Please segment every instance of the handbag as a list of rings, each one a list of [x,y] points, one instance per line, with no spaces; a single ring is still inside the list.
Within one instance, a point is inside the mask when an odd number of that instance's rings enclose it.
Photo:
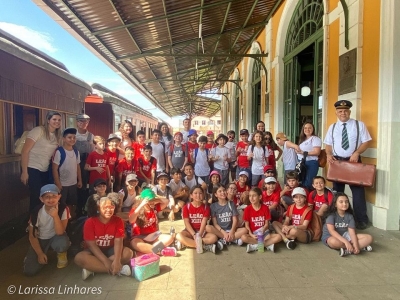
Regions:
[[[358,185],[367,187],[371,187],[375,184],[376,171],[376,167],[375,165],[356,162],[352,162],[341,160],[337,160],[330,164],[329,165],[327,176],[327,180],[344,183],[351,185]]]
[[[326,151],[325,149],[321,149],[320,153],[318,157],[318,161],[319,167],[324,168],[326,166],[327,160],[327,156]]]
[[[295,168],[297,173],[298,173],[299,181],[303,183],[306,176],[306,167],[305,162],[306,164],[306,158],[308,154],[308,152],[306,151],[303,152],[303,157],[297,164]]]

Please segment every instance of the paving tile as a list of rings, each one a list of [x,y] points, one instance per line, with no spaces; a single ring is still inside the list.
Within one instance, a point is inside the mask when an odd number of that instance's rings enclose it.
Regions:
[[[365,300],[369,299],[373,300],[380,299],[391,299],[395,300],[400,299],[400,292],[389,285],[377,286],[371,285],[366,286],[340,286],[336,288],[349,299],[361,299]]]
[[[265,300],[266,299],[294,300],[319,300],[323,299],[336,300],[343,300],[348,298],[344,296],[341,292],[334,287],[306,287],[301,289],[297,288],[282,288],[278,289],[274,288],[268,288],[264,289],[264,292],[266,296]]]
[[[369,253],[363,253],[363,255],[359,255],[358,259],[363,263],[368,271],[365,273],[370,274],[374,274],[381,279],[387,284],[399,284],[400,280],[400,261],[397,257],[393,257],[389,255],[385,255],[381,254],[379,257],[374,251]]]
[[[197,299],[196,297],[196,293],[195,289],[183,289],[165,290],[161,290],[145,289],[147,290],[127,291],[112,291],[107,294],[106,300],[124,299],[147,300],[171,299],[176,300],[193,300]]]
[[[262,288],[256,287],[258,288],[225,288],[224,286],[223,291],[224,299],[247,299],[251,298],[253,300],[277,299],[275,298],[270,298],[265,294],[265,290]]]

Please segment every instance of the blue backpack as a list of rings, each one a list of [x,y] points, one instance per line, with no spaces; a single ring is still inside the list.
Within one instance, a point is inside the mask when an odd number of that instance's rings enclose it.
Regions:
[[[54,179],[52,171],[52,162],[55,154],[58,150],[60,153],[60,162],[58,166],[58,174],[60,169],[66,158],[66,153],[65,149],[61,146],[59,146],[55,151],[50,162],[48,173],[49,173],[49,183],[54,183]],[[73,149],[76,156],[77,159],[79,154],[78,150],[74,147]]]

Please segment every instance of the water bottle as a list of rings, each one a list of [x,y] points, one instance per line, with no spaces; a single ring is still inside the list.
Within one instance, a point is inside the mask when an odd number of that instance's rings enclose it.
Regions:
[[[172,226],[171,225],[170,231],[170,235],[174,235],[175,233],[175,228]]]
[[[161,252],[161,254],[164,256],[176,256],[177,254],[177,252],[175,248],[173,247],[168,247],[164,248]]]
[[[257,238],[258,244],[257,248],[258,252],[262,252],[266,251],[264,249],[264,235],[261,228],[257,232]]]
[[[202,237],[201,237],[199,233],[196,233],[196,240],[195,238],[196,246],[196,252],[200,254],[203,253]]]

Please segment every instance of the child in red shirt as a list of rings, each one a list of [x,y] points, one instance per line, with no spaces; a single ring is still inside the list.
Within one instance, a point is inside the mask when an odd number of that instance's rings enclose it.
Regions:
[[[107,141],[107,147],[105,151],[108,157],[108,163],[110,174],[111,180],[114,185],[114,191],[118,191],[117,188],[117,184],[115,183],[116,175],[115,168],[118,162],[119,152],[118,146],[121,142],[121,138],[117,135],[113,133],[111,133],[108,138]]]
[[[94,136],[93,141],[95,145],[95,150],[88,155],[85,166],[85,170],[90,171],[89,180],[90,187],[90,191],[93,191],[93,184],[96,179],[101,178],[107,181],[108,185],[108,188],[111,187],[111,180],[109,168],[108,164],[108,156],[104,151],[105,143],[105,139],[100,136]],[[94,192],[90,192],[91,195]]]
[[[248,197],[248,193],[250,190],[250,188],[247,183],[248,183],[249,173],[246,171],[241,171],[239,174],[239,179],[236,183],[237,191],[237,197],[239,200],[238,206],[244,204],[245,201],[244,200],[245,197]]]
[[[155,177],[157,166],[157,159],[152,156],[152,146],[148,145],[147,144],[144,148],[143,155],[137,159],[137,173],[139,180],[139,185],[141,185],[145,182],[147,185],[150,184],[154,184]]]
[[[146,145],[145,138],[145,132],[141,130],[139,130],[136,135],[137,139],[137,141],[133,143],[132,147],[134,148],[135,154],[135,158],[138,159],[138,158],[143,156],[144,149]]]
[[[192,159],[194,155],[195,149],[199,148],[199,143],[198,145],[197,140],[198,134],[197,136],[197,131],[193,129],[190,129],[188,135],[188,142],[186,143],[187,147],[188,155],[188,163],[194,163],[194,161],[192,161]]]
[[[249,232],[241,236],[241,240],[246,243],[248,243],[247,248],[247,253],[257,251],[258,244],[257,234],[262,233],[264,237],[264,247],[268,250],[274,252],[274,244],[281,241],[281,237],[277,234],[270,234],[268,228],[269,230],[269,220],[271,219],[270,212],[267,206],[262,203],[262,191],[257,187],[251,189],[249,193],[249,197],[251,205],[247,206],[244,211],[243,219],[245,222],[245,227]]]
[[[132,208],[129,214],[129,221],[132,225],[132,239],[129,243],[133,249],[142,253],[151,253],[154,243],[161,241],[166,247],[173,243],[174,239],[174,235],[164,234],[154,234],[159,231],[157,213],[163,210],[168,204],[168,199],[164,198],[157,198],[154,192],[151,189],[147,188],[141,192],[140,197],[141,203],[136,207]]]
[[[286,213],[285,222],[284,220],[283,224],[277,221],[273,222],[273,226],[276,232],[281,235],[282,239],[285,243],[288,249],[293,250],[296,246],[295,239],[302,243],[310,243],[313,238],[313,234],[311,230],[309,230],[311,219],[312,221],[312,210],[306,204],[307,194],[305,189],[301,187],[295,187],[292,192],[292,196],[295,204],[290,205]]]
[[[275,167],[274,167],[271,165],[266,165],[264,168],[264,174],[265,178],[269,177],[273,177],[277,178],[277,173]],[[279,182],[277,181],[275,185],[275,192],[276,192],[280,193],[282,189]],[[264,190],[264,186],[265,184],[264,180],[261,180],[259,183],[258,187],[262,190]]]
[[[289,209],[287,208],[294,203],[292,191],[300,185],[297,172],[293,171],[291,171],[286,174],[286,182],[287,182],[284,187],[280,192],[281,202],[285,209]],[[304,188],[305,192],[308,197],[308,190]]]
[[[215,234],[207,232],[206,231],[207,222],[210,217],[210,207],[206,204],[203,203],[204,197],[204,191],[200,185],[195,185],[190,191],[190,196],[191,202],[182,207],[182,216],[184,220],[185,229],[176,235],[177,242],[176,246],[179,251],[185,246],[193,248],[196,248],[196,242],[195,240],[197,232],[202,237],[203,249],[215,253],[216,246],[215,244],[218,238]]]
[[[309,193],[308,196],[307,200],[309,206],[313,207],[314,211],[316,211],[317,214],[322,217],[328,209],[332,202],[333,198],[333,194],[330,190],[325,187],[325,179],[321,176],[316,176],[313,179],[312,187],[313,186],[315,190]]]
[[[120,160],[119,159],[118,165],[116,171],[118,179],[117,190],[121,190],[120,189],[122,185],[126,180],[126,176],[129,174],[136,174],[137,168],[137,159],[136,161],[134,154],[135,156],[134,149],[129,146],[125,148],[125,157]]]
[[[85,222],[83,232],[86,249],[80,252],[76,255],[74,260],[77,265],[82,268],[82,279],[84,280],[95,272],[108,273],[114,275],[119,274],[129,276],[131,275],[131,269],[129,265],[130,260],[133,256],[133,251],[127,247],[123,247],[123,240],[125,232],[124,225],[122,219],[114,215],[118,202],[118,197],[110,197],[110,193],[107,197],[102,197],[96,202],[91,202],[90,205],[97,206],[97,215],[90,218]],[[91,208],[90,211],[95,211],[96,208]]]
[[[247,129],[244,129],[240,130],[240,141],[237,143],[236,147],[237,167],[236,174],[236,179],[239,179],[239,175],[241,171],[245,171],[249,174],[248,179],[248,183],[251,183],[252,178],[251,177],[251,169],[248,158],[247,154],[249,145],[248,139],[249,137],[249,133]]]
[[[271,215],[272,222],[273,221],[282,221],[283,208],[280,204],[280,196],[279,192],[276,192],[276,187],[277,181],[275,177],[268,177],[263,181],[264,183],[264,188],[262,193],[263,197],[263,203],[269,208]]]

